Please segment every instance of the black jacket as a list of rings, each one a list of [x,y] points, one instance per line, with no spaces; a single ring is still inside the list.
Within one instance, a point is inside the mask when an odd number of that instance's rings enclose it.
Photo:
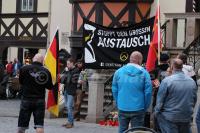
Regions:
[[[22,98],[25,99],[45,99],[45,89],[52,89],[53,87],[51,75],[49,71],[44,67],[43,67],[41,63],[37,62],[34,62],[30,65],[25,66],[20,69],[19,77],[19,81],[21,85],[22,93]]]
[[[5,71],[4,74],[1,76],[3,77],[1,81],[0,80],[0,85],[6,87],[7,83],[8,83],[9,77],[7,73]]]
[[[76,67],[68,71],[64,71],[63,76],[61,78],[61,83],[64,84],[64,88],[68,95],[73,95],[73,97],[76,93],[78,78],[80,73],[79,69],[77,69]]]

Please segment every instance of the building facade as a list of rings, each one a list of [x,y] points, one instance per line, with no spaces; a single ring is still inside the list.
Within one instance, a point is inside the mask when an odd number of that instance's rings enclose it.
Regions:
[[[69,53],[70,51],[69,41],[69,37],[71,34],[71,28],[72,12],[72,8],[70,3],[66,0],[51,0],[49,4],[50,5],[49,18],[49,33],[48,44],[50,43],[54,35],[56,30],[58,29],[59,31],[60,49],[66,49]]]
[[[183,14],[191,14],[191,18],[192,17],[198,16],[198,14],[200,10],[200,1],[198,0],[175,0],[177,1],[170,0],[166,1],[164,0],[160,0],[160,10],[161,16],[160,14],[161,20],[161,26],[166,25],[169,29],[169,23],[170,19],[174,19],[166,17],[170,14],[182,14],[183,17]],[[174,34],[176,34],[176,39],[172,42],[177,44],[167,44],[171,46],[174,45],[179,48],[183,48],[187,45],[186,34],[187,18],[180,18],[180,16],[178,20],[177,18],[174,22],[176,26],[173,28],[177,28]],[[155,2],[152,5],[152,9],[151,14],[153,17],[153,13],[155,15],[156,8],[157,4],[157,1],[153,1]],[[194,35],[196,38],[199,34],[199,31],[195,31]],[[196,24],[194,24],[198,30],[198,19],[196,19]],[[168,39],[169,41],[169,38]]]
[[[145,19],[155,16],[157,7],[157,0],[104,0],[100,1],[94,0],[71,0],[69,1],[72,5],[72,19],[71,36],[69,37],[70,43],[71,53],[74,58],[81,58],[83,53],[82,48],[82,35],[83,17],[98,24],[110,27],[120,27],[127,26],[131,24],[137,23]],[[200,14],[198,13],[199,9],[199,0],[167,0],[160,0],[161,17],[162,37],[163,44],[165,50],[169,51],[172,56],[176,56],[179,52],[183,52],[187,50],[188,55],[193,61],[193,63],[200,62],[195,57],[199,56],[198,51],[190,51],[192,50],[196,50],[196,46],[200,44],[196,39],[200,34],[200,25],[199,20]],[[105,93],[105,85],[103,80],[108,81],[103,78],[105,78],[102,72],[95,71],[93,75],[89,82],[89,93],[87,114],[87,120],[91,122],[96,122],[104,116],[105,116],[104,112],[106,112],[104,107]],[[200,63],[199,65],[194,64],[194,67],[197,66],[200,67]],[[108,104],[112,105],[111,103]],[[93,109],[96,108],[96,110]]]
[[[0,0],[0,61],[3,62],[6,60],[11,61],[15,58],[17,58],[23,63],[25,58],[29,58],[39,51],[45,54],[45,50],[50,43],[57,29],[59,29],[59,33],[60,47],[70,52],[75,59],[80,59],[83,55],[82,34],[83,18],[87,18],[89,20],[101,25],[111,27],[121,27],[140,22],[153,16],[155,16],[157,7],[157,0],[78,0],[5,0]],[[163,40],[165,47],[173,52],[173,48],[175,48],[176,55],[179,48],[181,52],[190,46],[200,34],[200,14],[198,13],[200,10],[200,0],[160,0],[161,22],[164,39]],[[95,116],[94,120],[103,115],[103,100],[98,100],[100,99],[104,99],[104,95],[102,87],[104,86],[102,81],[100,88],[98,84],[99,77],[98,73],[91,90],[94,94],[89,103],[89,117]],[[93,110],[95,105],[98,110]],[[99,99],[93,99],[98,97]]]
[[[13,61],[15,57],[16,58],[22,63],[24,63],[24,59],[27,58],[31,58],[34,54],[38,52],[39,49],[46,49],[47,39],[48,16],[49,4],[49,0],[0,0],[0,47],[2,55],[0,55],[0,59],[3,64],[6,60],[9,61]]]
[[[49,0],[0,0],[0,17],[1,21],[0,26],[0,42],[2,49],[1,61],[7,60],[11,62],[14,58],[18,58],[22,63],[26,53],[36,53],[40,49],[45,53],[46,44],[49,45],[58,26],[60,39],[60,47],[65,49],[72,54],[73,58],[82,58],[82,18],[86,18],[101,25],[112,27],[120,27],[129,24],[133,24],[154,16],[156,11],[157,1],[153,0],[126,0],[121,1],[119,0],[115,1],[105,0],[101,1],[89,0],[61,0],[57,1]],[[168,20],[165,15],[167,13],[176,13],[199,12],[200,8],[199,0],[175,0],[177,1],[169,0],[160,0],[161,18],[161,26]],[[184,19],[181,19],[177,21],[176,47],[184,47],[185,43],[186,23]]]
[[[132,24],[137,23],[145,19],[155,16],[157,7],[157,0],[127,0],[129,1],[123,0],[124,1],[119,0],[115,1],[105,0],[100,1],[92,0],[69,0],[72,6],[71,36],[69,37],[72,56],[75,58],[81,58],[82,51],[82,19],[85,18],[98,24],[110,27],[120,27],[128,24]],[[186,38],[187,28],[187,18],[177,19],[178,22],[174,21],[176,30],[172,31],[176,34],[172,41],[168,41],[172,39],[172,38],[168,36],[172,30],[169,27],[169,21],[171,18],[166,17],[166,14],[181,13],[183,14],[188,13],[194,13],[194,17],[200,9],[200,4],[199,0],[168,0],[169,1],[164,0],[160,0],[161,26],[168,28],[168,32],[166,28],[161,30],[166,30],[163,36],[167,36],[163,39],[166,43],[167,47],[171,47],[174,45],[175,47],[184,49],[192,41],[198,36],[199,32],[198,30],[194,31],[194,37],[189,40]],[[196,19],[195,27],[198,29],[198,19]]]
[[[71,36],[69,37],[72,56],[77,59],[82,57],[82,34],[83,18],[85,18],[96,23],[104,26],[113,27],[120,27],[127,26],[131,24],[137,23],[148,18],[150,18],[151,5],[153,1],[153,0],[123,0],[104,0],[100,1],[94,0],[69,0],[72,6],[72,23]]]

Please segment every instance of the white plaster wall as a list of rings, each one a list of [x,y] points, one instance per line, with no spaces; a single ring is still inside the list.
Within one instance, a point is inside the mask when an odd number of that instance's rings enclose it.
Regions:
[[[46,52],[46,49],[39,49],[39,51],[38,52],[44,56],[45,56]]]
[[[14,58],[17,58],[18,50],[18,48],[16,47],[9,47],[8,49],[7,60],[10,61],[14,61]]]
[[[184,13],[185,11],[186,1],[182,0],[159,0],[160,2],[160,11],[161,23],[165,22],[165,18],[164,13]],[[157,7],[157,4],[158,0],[155,0],[151,7],[151,16],[155,16],[156,11]]]
[[[159,0],[160,2],[160,20],[161,26],[166,20],[164,14],[165,13],[185,13],[185,11],[186,1],[180,0]],[[178,47],[182,47],[185,40],[184,37],[185,39],[185,22],[182,20],[181,19],[178,23],[177,40],[177,45]],[[155,16],[157,7],[157,4],[158,0],[155,0],[151,7],[151,12],[150,16]]]
[[[2,0],[2,13],[16,13],[16,0]]]
[[[48,12],[49,10],[49,1],[51,0],[38,0],[37,11],[38,12]],[[53,0],[56,1],[58,0]]]
[[[56,31],[56,30],[58,26],[59,30],[60,49],[63,48],[67,49],[67,51],[70,51],[69,43],[68,38],[66,38],[66,36],[69,36],[71,31],[71,24],[72,14],[71,9],[72,11],[71,5],[68,0],[51,0],[51,10],[49,16],[50,14],[50,22],[49,20],[50,26],[50,38],[48,40],[48,46],[51,41]],[[65,36],[65,37],[64,39],[63,36]]]

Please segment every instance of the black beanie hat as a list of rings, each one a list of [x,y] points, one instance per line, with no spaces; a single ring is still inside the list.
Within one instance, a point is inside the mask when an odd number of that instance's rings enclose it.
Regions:
[[[162,62],[170,60],[169,59],[169,55],[165,53],[161,53],[160,58],[161,63]]]

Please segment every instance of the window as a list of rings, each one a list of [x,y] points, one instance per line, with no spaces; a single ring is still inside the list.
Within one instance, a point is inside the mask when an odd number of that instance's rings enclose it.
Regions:
[[[35,0],[22,0],[21,5],[21,11],[24,12],[33,12],[33,1]]]
[[[37,8],[37,0],[17,0],[17,12],[20,13],[24,13],[31,12],[29,13],[36,12]]]

